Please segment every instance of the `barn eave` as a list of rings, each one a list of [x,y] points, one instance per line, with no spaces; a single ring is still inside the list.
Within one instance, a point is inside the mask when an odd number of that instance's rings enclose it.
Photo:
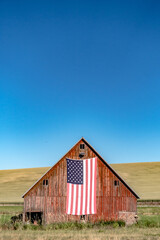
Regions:
[[[101,161],[105,164],[118,179],[122,182],[137,199],[141,199],[140,198],[130,186],[125,182],[113,168],[104,160],[92,146],[82,137],[66,154],[57,162],[50,168],[35,182],[22,196],[23,199],[27,193],[42,179],[45,175],[59,163],[73,148],[82,141],[90,148]]]

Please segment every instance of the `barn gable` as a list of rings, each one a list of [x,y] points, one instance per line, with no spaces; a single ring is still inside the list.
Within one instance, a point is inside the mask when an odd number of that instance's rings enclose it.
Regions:
[[[82,138],[52,167],[23,195],[24,199],[24,222],[26,218],[26,214],[31,214],[35,212],[39,213],[43,213],[43,218],[44,222],[48,223],[56,221],[70,221],[79,220],[79,216],[67,215],[66,213],[67,177],[66,162],[66,158],[77,159],[85,159],[90,158],[97,157],[97,175],[96,179],[97,183],[96,194],[97,210],[97,214],[88,216],[89,221],[108,220],[118,220],[121,215],[121,219],[126,218],[127,214],[131,214],[132,218],[136,211],[136,203],[138,196],[127,184],[111,167],[95,150],[84,138]]]
[[[23,195],[22,197],[24,198],[27,193],[31,191],[31,189],[32,189],[38,184],[40,180],[44,179],[46,175],[48,175],[50,171],[52,171],[55,166],[60,163],[63,159],[67,157],[67,155],[71,153],[71,157],[69,158],[76,159],[83,159],[79,156],[80,154],[80,152],[85,153],[84,158],[87,154],[87,149],[80,149],[79,151],[79,145],[84,143],[85,144],[89,147],[88,148],[96,155],[93,157],[97,156],[111,171],[132,193],[138,200],[139,198],[139,196],[133,190],[118,174],[96,151],[83,137],[65,154],[55,165],[54,165],[45,173],[41,176],[41,178],[36,181]],[[78,154],[77,156],[76,151],[77,149]],[[78,145],[78,150],[77,148]]]

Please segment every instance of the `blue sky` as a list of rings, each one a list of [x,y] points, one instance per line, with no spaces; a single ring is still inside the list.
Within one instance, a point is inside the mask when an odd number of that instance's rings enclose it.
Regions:
[[[1,0],[0,5],[0,169],[24,168],[32,167],[51,166],[73,146],[82,136],[110,163],[160,161],[160,18],[160,1],[82,1],[75,0],[61,1],[38,0],[33,1]]]

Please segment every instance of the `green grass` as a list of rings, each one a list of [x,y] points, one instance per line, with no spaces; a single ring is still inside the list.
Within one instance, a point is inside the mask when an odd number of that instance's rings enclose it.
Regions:
[[[23,206],[0,206],[0,214],[18,214],[22,212],[23,210]]]
[[[150,216],[140,216],[140,217],[138,221],[138,225],[136,226],[140,227],[144,227],[144,228],[148,227],[152,228],[155,227],[160,228],[160,215],[154,215]]]
[[[117,164],[110,164],[113,168],[137,193],[142,199],[160,199],[160,162],[151,162],[149,163],[139,163]],[[23,199],[21,197],[25,191],[27,191],[29,187],[34,184],[34,182],[42,176],[50,167],[44,168],[32,168],[28,169],[0,170],[0,202],[23,202]]]
[[[18,213],[18,210],[14,206],[10,207],[6,206],[4,210],[9,212],[9,214],[0,214],[0,239],[3,240],[54,240],[75,240],[123,240],[160,240],[160,208],[156,207],[138,207],[138,215],[139,219],[138,224],[128,227],[124,227],[123,222],[102,222],[94,224],[88,223],[87,224],[81,223],[70,223],[72,222],[64,223],[56,223],[48,225],[42,226],[37,226],[30,224],[23,225],[23,223],[19,223],[11,224],[10,219],[16,209]],[[154,215],[156,210],[157,215]]]

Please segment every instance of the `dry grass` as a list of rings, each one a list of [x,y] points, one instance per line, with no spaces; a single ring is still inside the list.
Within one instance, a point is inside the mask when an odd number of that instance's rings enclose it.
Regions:
[[[46,231],[33,231],[29,230],[25,231],[24,230],[16,231],[1,231],[0,234],[0,239],[3,240],[52,240],[56,239],[61,240],[75,240],[73,239],[80,240],[132,240],[156,240],[160,239],[160,229],[156,228],[148,229],[136,229],[131,227],[129,228],[105,229],[103,230],[89,230],[91,229],[76,231],[64,230]]]
[[[111,165],[120,175],[139,195],[143,199],[160,199],[160,162],[154,162],[150,163],[140,163],[118,164],[113,164]],[[22,202],[23,200],[21,197],[23,193],[50,168],[38,168],[7,170],[0,170],[0,202]]]
[[[148,163],[138,163],[118,164],[113,164],[111,165],[116,172],[120,174],[120,175],[136,192],[140,197],[142,199],[160,199],[160,162],[150,162]]]
[[[4,170],[0,170],[0,202],[23,202],[23,200],[21,197],[24,192],[38,179],[50,168],[45,167],[47,168],[34,168],[24,169]]]

